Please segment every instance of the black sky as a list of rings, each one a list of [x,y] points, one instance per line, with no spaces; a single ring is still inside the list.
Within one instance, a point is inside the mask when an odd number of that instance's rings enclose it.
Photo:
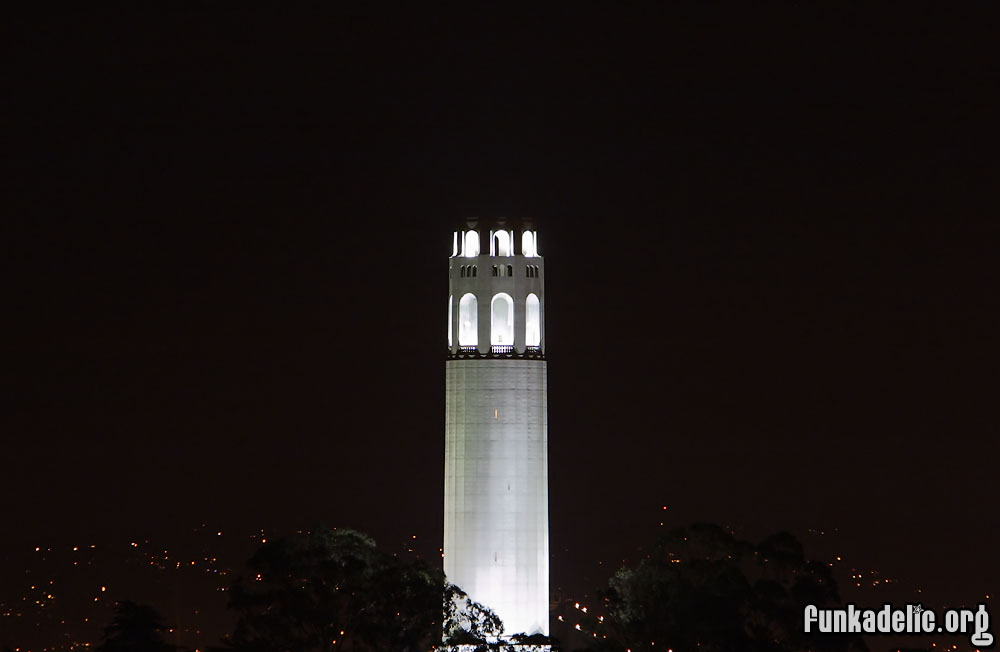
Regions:
[[[701,519],[730,525],[745,536],[837,528],[853,559],[933,591],[942,603],[971,602],[1000,587],[997,469],[997,195],[1000,185],[996,130],[998,65],[995,16],[977,4],[843,4],[589,12],[522,13],[490,4],[469,13],[199,10],[139,14],[91,9],[41,15],[7,24],[4,234],[7,297],[0,483],[4,547],[17,548],[48,540],[177,532],[205,519],[233,528],[351,525],[393,542],[416,533],[432,553],[441,542],[446,274],[452,224],[467,215],[536,217],[546,272],[553,584],[588,591],[602,581],[593,568],[649,542],[663,513],[674,526]]]

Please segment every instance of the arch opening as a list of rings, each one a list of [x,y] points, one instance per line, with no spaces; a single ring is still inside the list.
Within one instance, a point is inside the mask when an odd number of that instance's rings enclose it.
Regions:
[[[528,347],[536,347],[540,346],[540,303],[538,297],[532,293],[527,296],[525,304],[526,330],[525,340]]]
[[[475,295],[471,293],[467,293],[460,298],[459,309],[459,329],[458,336],[459,346],[478,346],[478,303]]]
[[[496,256],[501,256],[506,257],[512,255],[512,238],[509,232],[500,230],[493,233],[493,249]]]
[[[514,307],[512,298],[507,293],[498,293],[493,298],[491,304],[491,345],[514,345]]]
[[[522,235],[522,254],[526,257],[535,257],[535,245],[533,233],[530,231],[524,231]]]
[[[463,253],[464,257],[475,257],[479,255],[480,245],[479,233],[474,230],[470,230],[465,233],[464,241],[465,245]]]

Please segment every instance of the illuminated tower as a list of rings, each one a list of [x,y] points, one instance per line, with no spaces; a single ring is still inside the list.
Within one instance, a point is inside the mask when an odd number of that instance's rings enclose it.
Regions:
[[[544,320],[544,263],[538,252],[538,235],[529,220],[469,220],[462,223],[454,235],[449,268],[448,349],[446,376],[444,570],[449,580],[467,592],[471,598],[493,609],[503,621],[506,633],[549,634],[549,576],[547,465],[547,407]]]

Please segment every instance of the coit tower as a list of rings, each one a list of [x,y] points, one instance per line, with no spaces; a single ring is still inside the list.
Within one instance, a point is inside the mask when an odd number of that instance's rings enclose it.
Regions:
[[[454,232],[449,265],[448,350],[446,369],[444,568],[447,578],[469,594],[472,599],[492,609],[503,620],[505,633],[549,634],[549,576],[547,461],[547,411],[544,318],[544,262],[538,252],[538,235],[532,221],[508,219],[463,221]]]

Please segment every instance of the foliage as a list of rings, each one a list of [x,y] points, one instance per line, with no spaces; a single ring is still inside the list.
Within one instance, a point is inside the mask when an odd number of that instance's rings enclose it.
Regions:
[[[757,545],[737,539],[718,526],[698,524],[672,532],[655,546],[649,556],[634,567],[619,569],[602,595],[606,612],[603,622],[593,613],[583,615],[580,627],[594,638],[593,650],[662,650],[710,652],[737,650],[748,652],[787,652],[805,650],[836,652],[866,649],[859,636],[812,636],[802,633],[802,615],[805,604],[839,605],[839,595],[827,565],[805,559],[801,544],[788,533],[775,534]]]
[[[420,561],[408,562],[378,550],[371,538],[354,531],[318,528],[307,534],[275,540],[262,546],[248,563],[248,575],[233,582],[229,607],[238,613],[237,626],[227,642],[228,649],[244,652],[312,652],[342,650],[358,652],[389,650],[426,650],[440,642],[445,631],[451,639],[481,646],[485,649],[499,649],[487,643],[502,633],[502,622],[489,610],[471,600],[458,588],[446,582],[442,572]]]
[[[470,599],[466,593],[448,582],[445,587],[444,598],[445,621],[442,640],[448,645],[475,645],[474,652],[505,651],[508,649],[500,639],[504,632],[502,621],[492,610]]]
[[[157,611],[153,607],[129,601],[122,601],[117,604],[115,616],[111,624],[105,628],[104,641],[96,647],[96,652],[175,652],[176,647],[166,642],[163,637],[168,631]]]

